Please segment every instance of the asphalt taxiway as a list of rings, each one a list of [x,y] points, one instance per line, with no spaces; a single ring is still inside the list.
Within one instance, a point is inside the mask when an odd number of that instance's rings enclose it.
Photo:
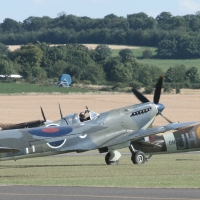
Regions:
[[[189,200],[195,200],[200,199],[200,189],[168,189],[134,188],[129,188],[95,187],[82,187],[48,186],[14,186],[0,185],[0,200],[33,200],[37,199],[38,200],[56,200],[54,199],[64,200],[68,199],[73,200],[88,200],[93,199],[98,200],[102,199],[107,200],[116,200],[120,199],[133,200],[159,200],[157,199],[166,200],[176,200],[180,199]]]

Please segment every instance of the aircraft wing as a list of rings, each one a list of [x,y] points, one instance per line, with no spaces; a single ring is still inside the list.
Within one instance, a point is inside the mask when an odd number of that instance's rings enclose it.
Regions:
[[[134,141],[147,136],[153,135],[158,133],[162,133],[167,131],[172,130],[183,127],[192,125],[198,123],[197,121],[195,122],[191,122],[175,123],[169,124],[165,126],[162,126],[153,128],[149,128],[145,130],[141,129],[137,131],[132,132],[132,133],[128,135],[130,136],[128,136],[130,141]]]
[[[12,148],[4,147],[0,147],[0,153],[6,153],[10,152],[11,153],[17,153],[21,150]]]
[[[3,130],[19,129],[26,128],[38,127],[46,124],[44,122],[43,120],[36,120],[34,121],[30,121],[17,124],[0,124],[0,126],[2,129]]]
[[[0,132],[0,153],[7,152],[16,152],[24,148],[30,147],[34,145],[38,145],[55,142],[61,141],[66,139],[67,140],[66,144],[72,149],[79,149],[79,146],[82,146],[82,148],[87,149],[93,148],[97,147],[95,145],[91,145],[92,141],[91,141],[89,136],[91,133],[100,131],[105,129],[109,127],[105,126],[90,124],[86,126],[82,125],[67,126],[45,127],[40,127],[23,129],[5,130]],[[86,138],[84,137],[88,138],[87,139],[86,143],[82,138]],[[90,145],[87,145],[89,141]],[[78,146],[75,144],[81,144]],[[85,147],[88,146],[87,148]]]

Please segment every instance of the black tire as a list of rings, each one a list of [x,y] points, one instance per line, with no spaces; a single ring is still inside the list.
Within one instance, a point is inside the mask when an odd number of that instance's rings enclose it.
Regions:
[[[119,161],[120,160],[113,161],[109,161],[110,155],[111,155],[110,152],[108,152],[105,157],[105,161],[107,165],[118,165]]]
[[[132,155],[131,159],[134,165],[135,164],[144,164],[146,160],[145,154],[141,151],[138,151],[133,154]]]

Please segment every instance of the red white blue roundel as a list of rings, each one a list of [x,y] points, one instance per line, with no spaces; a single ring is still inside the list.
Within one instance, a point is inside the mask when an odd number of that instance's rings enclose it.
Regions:
[[[45,137],[58,137],[66,135],[72,132],[73,129],[70,127],[64,126],[66,127],[59,127],[51,126],[53,127],[48,127],[40,128],[29,130],[29,133],[36,136]]]
[[[55,141],[56,142],[47,143],[48,146],[55,149],[55,148],[59,148],[63,146],[65,144],[66,140],[65,138],[65,140]]]

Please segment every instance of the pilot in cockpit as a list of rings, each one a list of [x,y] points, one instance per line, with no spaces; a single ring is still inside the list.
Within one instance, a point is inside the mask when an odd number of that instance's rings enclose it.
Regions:
[[[89,118],[91,117],[86,117],[84,112],[81,112],[79,115],[80,121],[83,122],[91,119]]]

